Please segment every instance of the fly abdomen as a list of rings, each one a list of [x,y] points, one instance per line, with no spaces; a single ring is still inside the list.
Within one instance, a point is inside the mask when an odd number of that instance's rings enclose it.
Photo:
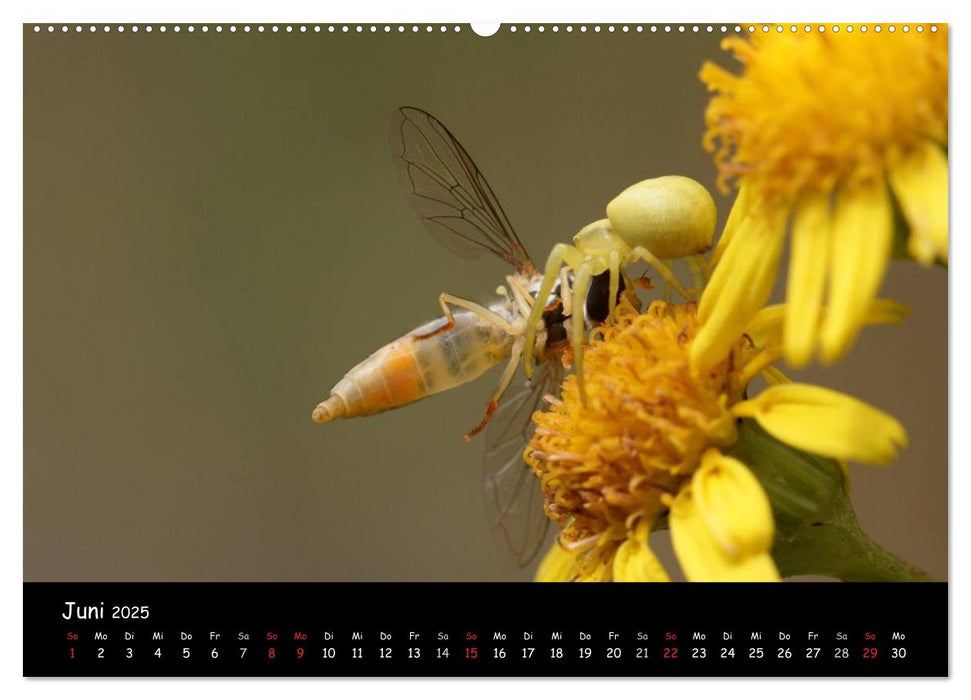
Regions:
[[[439,333],[433,333],[448,322],[445,318],[430,322],[385,346],[349,371],[332,389],[329,397],[314,409],[313,418],[316,422],[325,423],[336,419],[370,415],[408,404],[473,380],[508,356],[512,346],[512,337],[502,329],[486,321],[475,313],[462,311],[454,314],[454,326]]]

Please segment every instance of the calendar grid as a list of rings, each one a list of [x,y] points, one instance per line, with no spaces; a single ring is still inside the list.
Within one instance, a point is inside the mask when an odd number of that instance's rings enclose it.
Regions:
[[[514,584],[244,583],[218,584],[162,583],[156,584],[26,583],[25,675],[30,676],[875,676],[947,676],[947,584],[620,584],[604,587]]]

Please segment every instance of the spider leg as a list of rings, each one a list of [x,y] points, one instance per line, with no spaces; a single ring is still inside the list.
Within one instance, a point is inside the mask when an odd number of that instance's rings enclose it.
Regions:
[[[695,287],[703,288],[707,282],[706,267],[705,259],[702,255],[698,254],[687,258],[687,263],[693,275]]]
[[[678,281],[668,267],[663,263],[652,253],[641,245],[632,249],[628,256],[629,262],[638,259],[642,259],[652,266],[665,280],[687,300],[692,300],[693,298]]]
[[[582,253],[571,245],[560,243],[554,246],[546,263],[543,280],[537,294],[526,323],[526,330],[524,354],[524,368],[527,379],[532,378],[534,349],[537,327],[541,322],[546,300],[549,296],[558,277],[560,268],[565,263],[572,265],[581,262],[583,258]]]
[[[574,357],[574,365],[581,401],[585,407],[587,402],[583,374],[583,344],[585,333],[585,324],[584,313],[580,311],[583,307],[583,303],[578,303],[578,313],[573,314],[571,318],[571,339]],[[590,263],[586,262],[581,264],[574,281],[573,294],[577,300],[584,300],[589,289],[592,276],[592,269]]]
[[[572,292],[568,278],[568,268],[564,267],[561,268],[559,277],[560,281],[560,295],[563,305],[563,316],[570,316],[572,313]]]
[[[619,252],[615,250],[611,250],[608,263],[609,277],[609,286],[608,317],[614,313],[619,290],[620,272],[621,259]]]

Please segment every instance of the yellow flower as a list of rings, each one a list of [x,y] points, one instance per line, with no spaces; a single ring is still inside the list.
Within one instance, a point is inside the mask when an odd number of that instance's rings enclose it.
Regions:
[[[739,418],[751,418],[776,439],[821,456],[885,464],[907,440],[903,428],[891,417],[851,397],[817,387],[789,383],[771,364],[781,355],[782,307],[769,307],[756,315],[746,334],[740,333],[723,361],[703,371],[692,370],[689,358],[700,329],[696,303],[674,304],[656,301],[641,315],[626,299],[594,337],[584,356],[587,402],[580,401],[575,375],[564,381],[562,399],[550,399],[550,409],[533,414],[536,430],[524,456],[543,486],[546,514],[560,525],[559,541],[541,562],[536,578],[542,581],[666,581],[669,577],[649,547],[649,537],[659,520],[667,515],[674,549],[685,575],[691,580],[779,580],[779,574],[770,556],[774,530],[772,510],[763,487],[743,463],[723,453],[737,443]],[[869,311],[865,320],[875,323],[899,322],[904,310],[900,306],[880,299]],[[745,398],[750,381],[761,374],[771,385],[754,399]]]
[[[788,317],[784,332],[785,358],[795,366],[805,366],[817,351],[822,362],[834,362],[851,347],[869,304],[876,295],[893,250],[896,206],[909,227],[908,254],[924,265],[948,260],[948,164],[946,152],[948,111],[947,30],[943,26],[937,32],[883,33],[786,32],[725,39],[723,45],[744,65],[739,76],[709,62],[701,69],[701,78],[715,94],[707,108],[705,146],[714,151],[723,191],[729,178],[738,182],[739,192],[711,261],[715,269],[700,304],[699,316],[705,327],[693,349],[693,363],[702,368],[723,360],[741,330],[766,301],[772,289],[787,232],[791,232],[790,268],[787,286]],[[822,318],[824,302],[830,312]]]

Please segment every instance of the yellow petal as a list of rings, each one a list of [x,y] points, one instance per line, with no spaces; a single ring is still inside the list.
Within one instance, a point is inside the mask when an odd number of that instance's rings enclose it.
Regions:
[[[790,383],[791,381],[783,372],[774,366],[768,366],[762,373],[763,378],[765,379],[770,386],[781,384]]]
[[[765,347],[768,343],[779,342],[786,316],[787,308],[786,304],[777,304],[764,307],[757,312],[746,327],[744,332],[752,341],[756,348]]]
[[[671,581],[662,565],[649,546],[651,523],[647,518],[641,518],[635,529],[619,547],[614,557],[613,566],[613,580],[619,582],[666,582]]]
[[[753,199],[752,188],[743,183],[730,210],[722,233],[710,257],[707,270],[709,277],[724,253],[740,223],[747,217],[750,211]]]
[[[759,208],[740,223],[704,292],[699,305],[698,317],[703,326],[692,343],[691,362],[694,368],[711,367],[724,359],[731,348],[741,337],[746,327],[766,301],[774,285],[777,266],[784,241],[786,210]]]
[[[888,174],[890,183],[910,228],[908,247],[911,256],[924,265],[931,265],[937,258],[948,263],[948,159],[941,148],[930,141],[925,141],[917,150],[891,169]]]
[[[747,556],[732,556],[724,550],[712,533],[706,521],[699,512],[690,486],[683,489],[672,503],[669,518],[673,547],[686,577],[691,581],[777,581],[781,578],[768,550]]]
[[[822,311],[827,269],[829,264],[829,233],[830,221],[828,197],[823,195],[811,195],[799,203],[793,217],[791,249],[787,288],[787,307],[784,335],[784,345],[788,362],[795,367],[802,367],[810,362],[815,347],[818,328]]]
[[[602,550],[596,549],[587,553],[592,558],[583,565],[578,566],[578,571],[576,576],[573,580],[579,583],[587,583],[604,582],[609,581],[613,570],[613,557],[614,551],[610,548],[606,548]]]
[[[717,449],[710,449],[703,455],[701,466],[694,474],[691,485],[697,510],[707,525],[713,537],[726,552],[735,557],[745,557],[770,550],[774,533],[774,524],[769,500],[759,482],[747,467],[740,461],[723,455]]]
[[[776,362],[782,358],[783,353],[781,348],[777,345],[772,345],[765,348],[747,362],[741,372],[736,375],[737,386],[746,387],[757,376]]]
[[[898,448],[906,446],[907,436],[903,426],[891,416],[852,397],[825,388],[803,384],[792,383],[769,387],[756,398],[738,403],[731,410],[736,417],[752,417],[769,433],[779,440],[804,451],[836,459],[857,461],[884,465],[896,458]]]
[[[574,562],[574,555],[561,547],[558,542],[554,544],[541,561],[533,580],[539,582],[566,582],[572,580],[576,573]]]
[[[713,285],[723,285],[729,278],[724,275],[713,279],[714,272],[720,265],[722,257],[728,255],[734,257],[738,256],[736,241],[739,231],[744,231],[752,228],[751,218],[759,219],[763,217],[763,199],[755,194],[750,186],[743,184],[733,206],[730,211],[722,234],[718,241],[709,261],[709,280],[706,289],[714,289]],[[707,320],[714,298],[720,293],[720,289],[716,289],[712,299],[707,302],[702,300],[699,306],[698,316],[701,321]]]
[[[875,297],[881,283],[892,251],[893,231],[892,210],[888,191],[883,182],[870,185],[861,185],[850,191],[841,191],[837,196],[831,229],[831,255],[827,310],[820,333],[822,361],[828,363],[836,362],[849,348],[855,339],[871,301]]]
[[[746,327],[744,332],[758,349],[774,343],[781,342],[783,327],[789,322],[787,317],[788,309],[788,304],[777,304],[767,306],[758,311]],[[911,312],[905,304],[889,299],[879,298],[872,300],[863,321],[863,325],[899,325]],[[823,314],[827,313],[824,307]]]
[[[910,313],[909,307],[899,302],[889,299],[881,299],[873,300],[864,321],[864,325],[900,325]]]

